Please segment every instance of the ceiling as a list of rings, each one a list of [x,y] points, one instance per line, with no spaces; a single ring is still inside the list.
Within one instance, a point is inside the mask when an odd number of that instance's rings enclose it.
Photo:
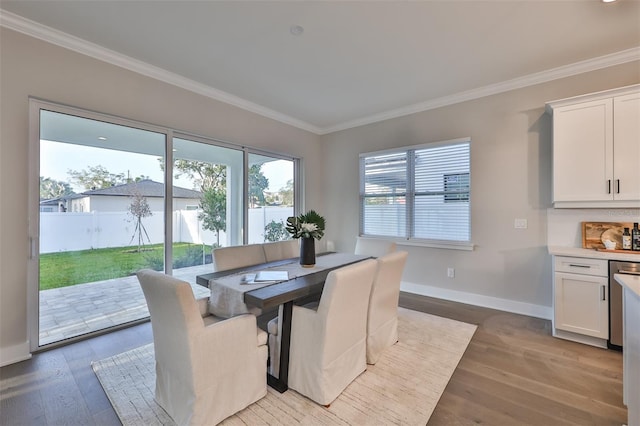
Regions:
[[[319,134],[352,127],[625,62],[640,59],[640,0],[619,0],[614,3],[603,3],[599,0],[544,0],[328,1],[117,1],[1,0],[3,25],[135,70],[240,107]],[[305,31],[295,36],[289,29],[300,25]]]

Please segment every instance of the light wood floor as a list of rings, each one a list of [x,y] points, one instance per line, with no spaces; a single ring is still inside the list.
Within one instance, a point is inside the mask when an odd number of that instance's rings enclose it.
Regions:
[[[550,337],[550,321],[402,293],[400,306],[480,325],[432,416],[428,425],[466,425],[470,424],[509,425],[531,424],[536,425],[622,425],[626,420],[626,410],[622,403],[622,357],[620,353],[590,347]],[[146,323],[34,355],[31,360],[0,368],[0,425],[118,425],[119,421],[90,366],[91,362],[152,342],[151,324]]]
[[[400,305],[409,308],[478,325],[478,329],[452,377],[430,420],[428,425],[462,425],[475,424],[498,425],[564,425],[568,424],[589,425],[620,425],[626,423],[627,411],[622,401],[622,353],[596,348],[551,337],[551,325],[550,321],[483,308],[419,296],[402,294]]]

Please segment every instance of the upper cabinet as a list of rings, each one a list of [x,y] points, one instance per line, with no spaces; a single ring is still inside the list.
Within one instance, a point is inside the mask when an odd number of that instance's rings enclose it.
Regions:
[[[616,182],[616,192],[614,192],[614,200],[640,200],[640,91],[627,95],[614,97],[613,112],[613,126],[614,150],[613,154],[614,164],[614,178]]]
[[[547,103],[546,107],[553,117],[553,199],[555,207],[616,207],[631,208],[640,207],[640,84],[624,88],[566,99]]]

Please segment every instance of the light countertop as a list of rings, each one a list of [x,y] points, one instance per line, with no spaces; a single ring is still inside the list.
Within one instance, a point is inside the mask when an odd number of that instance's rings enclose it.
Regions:
[[[600,251],[593,249],[589,249],[560,246],[548,246],[548,250],[551,255],[567,256],[589,258],[598,259],[615,260],[636,262],[640,262],[640,252],[618,253],[620,252],[609,252],[605,250]]]
[[[636,275],[618,274],[613,274],[616,281],[639,297],[640,297],[640,276]]]

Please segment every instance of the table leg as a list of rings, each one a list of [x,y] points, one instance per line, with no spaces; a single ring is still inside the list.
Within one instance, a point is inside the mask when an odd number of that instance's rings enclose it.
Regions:
[[[282,393],[288,390],[288,374],[289,356],[291,332],[291,326],[293,305],[293,301],[289,301],[283,304],[282,317],[280,320],[282,321],[282,333],[280,343],[279,377],[277,378],[269,374],[268,373],[267,380],[268,385]]]

